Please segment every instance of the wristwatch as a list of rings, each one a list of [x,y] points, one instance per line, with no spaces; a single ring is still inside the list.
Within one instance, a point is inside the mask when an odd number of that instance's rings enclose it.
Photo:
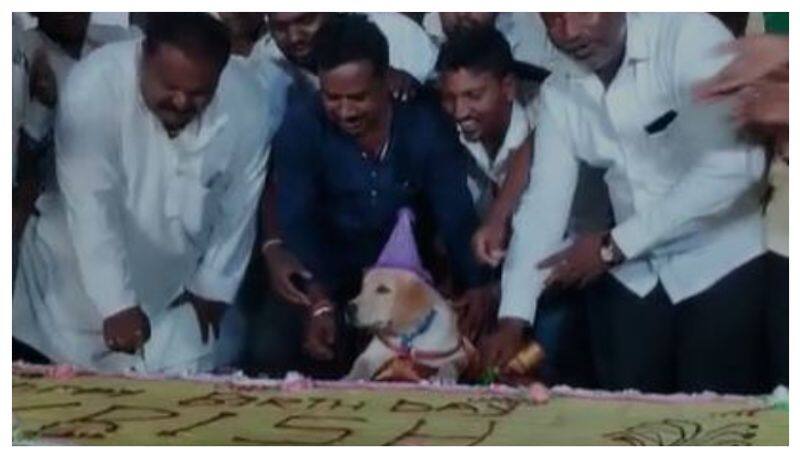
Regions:
[[[611,236],[610,232],[608,232],[603,235],[599,253],[601,261],[610,268],[618,265],[624,261],[625,257],[621,250],[618,247]]]

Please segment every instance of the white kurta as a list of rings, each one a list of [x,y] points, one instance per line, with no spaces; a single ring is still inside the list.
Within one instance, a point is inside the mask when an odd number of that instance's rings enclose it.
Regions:
[[[209,368],[198,362],[209,357],[214,346],[201,344],[197,320],[191,306],[167,307],[184,289],[210,299],[231,303],[244,273],[255,236],[255,214],[264,178],[268,144],[280,120],[271,116],[271,105],[254,80],[233,61],[223,72],[216,94],[209,107],[174,139],[170,139],[156,117],[145,107],[138,86],[141,40],[133,40],[103,47],[74,68],[62,93],[56,123],[58,189],[46,193],[36,202],[40,215],[29,223],[23,238],[13,306],[13,336],[40,351],[53,360],[102,371],[134,369],[147,372],[193,370]],[[109,352],[102,339],[102,321],[107,317],[134,305],[140,305],[151,319],[152,335],[142,354],[134,356]]]

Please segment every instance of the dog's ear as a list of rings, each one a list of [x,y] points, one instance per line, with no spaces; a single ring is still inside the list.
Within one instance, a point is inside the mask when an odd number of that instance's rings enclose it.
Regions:
[[[432,299],[432,295],[427,284],[415,277],[406,279],[399,283],[392,311],[392,320],[396,328],[401,329],[413,323],[419,319],[433,307]]]

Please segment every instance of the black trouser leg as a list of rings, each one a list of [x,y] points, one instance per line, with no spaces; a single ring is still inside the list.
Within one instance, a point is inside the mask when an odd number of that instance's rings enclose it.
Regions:
[[[36,364],[49,364],[50,360],[41,353],[30,346],[12,337],[12,361],[21,361]]]
[[[766,326],[767,348],[769,359],[769,388],[778,385],[789,386],[789,258],[770,253],[767,257],[769,299],[766,311]]]
[[[545,352],[545,360],[538,374],[547,385],[564,384],[576,387],[592,388],[596,385],[594,370],[590,349],[589,338],[582,293],[574,290],[546,292],[542,295],[533,328],[533,338],[541,345]]]
[[[277,299],[268,294],[262,301],[260,309],[252,311],[248,318],[245,348],[245,372],[250,375],[265,374],[271,377],[283,377],[288,371],[299,370],[298,366],[301,356],[303,310],[298,305],[293,305]]]
[[[644,298],[638,297],[608,273],[586,287],[585,294],[586,306],[594,363],[600,388],[611,390],[632,388],[647,392],[669,392],[674,390],[673,310],[668,298],[660,285]]]
[[[749,394],[763,391],[763,375],[766,364],[763,341],[765,292],[767,278],[764,257],[759,257],[736,269],[705,291],[678,304],[676,328],[677,386],[680,391],[693,392],[709,390],[721,393],[732,393]]]

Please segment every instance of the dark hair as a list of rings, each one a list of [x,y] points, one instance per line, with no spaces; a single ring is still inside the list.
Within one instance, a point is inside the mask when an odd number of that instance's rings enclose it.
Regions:
[[[360,60],[365,60],[371,63],[376,75],[380,77],[384,76],[389,66],[389,53],[387,40],[375,24],[368,21],[366,16],[362,14],[337,14],[330,17],[319,30],[314,40],[314,56],[316,60],[318,73],[324,71],[332,69],[344,64]]]
[[[502,77],[512,72],[514,68],[514,61],[509,44],[503,35],[493,27],[488,28],[459,30],[446,40],[442,46],[436,64],[436,71],[440,73],[462,69],[482,71],[488,71]]]
[[[145,35],[144,48],[147,53],[151,53],[156,50],[159,45],[170,44],[195,57],[210,58],[220,69],[225,66],[230,55],[230,36],[226,26],[207,13],[185,12],[166,13],[148,13],[145,28]]]

